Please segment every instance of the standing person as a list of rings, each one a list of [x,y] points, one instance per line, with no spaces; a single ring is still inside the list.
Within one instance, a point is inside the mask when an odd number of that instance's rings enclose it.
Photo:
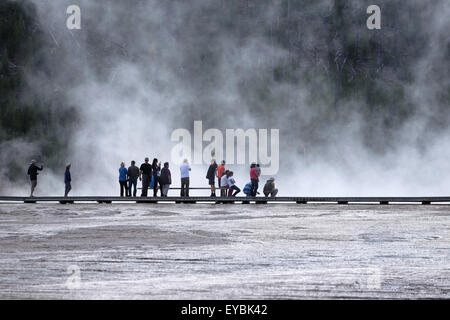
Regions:
[[[42,167],[38,167],[36,164],[36,160],[32,160],[28,169],[28,175],[30,176],[31,186],[31,190],[30,197],[33,197],[33,194],[35,189],[37,185],[37,178],[38,172],[36,171],[42,171],[43,169],[43,165],[40,166]]]
[[[274,184],[275,178],[271,177],[273,178],[268,179],[264,187],[263,192],[266,197],[268,197],[270,194],[270,197],[275,197],[277,194],[279,189],[275,188],[275,182]]]
[[[125,169],[125,163],[123,162],[121,162],[119,170],[119,176],[120,192],[120,196],[123,197],[124,195],[124,190],[125,192],[125,197],[128,193],[127,180],[127,175],[128,171],[126,167]]]
[[[152,173],[152,167],[149,163],[149,158],[147,157],[146,156],[144,164],[143,162],[140,167],[139,180],[142,181],[142,188],[141,197],[146,197],[147,195],[151,177]]]
[[[219,189],[221,186],[221,179],[224,174],[226,169],[225,168],[225,160],[222,160],[221,165],[218,166],[217,171],[218,183]]]
[[[171,173],[169,169],[169,163],[165,161],[164,166],[161,170],[160,181],[160,182],[162,190],[162,197],[167,197],[168,192],[171,184]]]
[[[72,188],[71,187],[71,175],[70,171],[71,165],[69,162],[66,167],[64,180],[65,184],[65,192],[64,197],[68,197],[68,195]]]
[[[228,175],[229,171],[227,169],[222,175],[221,179],[220,180],[220,185],[221,197],[225,197],[227,196],[228,182]]]
[[[250,172],[250,177],[252,185],[251,194],[252,197],[256,197],[257,193],[259,178],[258,172],[256,168],[256,164],[252,162]]]
[[[137,182],[140,172],[139,168],[135,165],[135,160],[131,161],[131,165],[128,169],[128,178],[129,182],[128,189],[128,196],[132,197],[131,196],[131,192],[133,186],[134,187],[133,192],[133,197],[136,197],[137,189]]]
[[[158,185],[160,185],[159,179],[160,175],[161,167],[161,163],[159,162],[158,164],[158,159],[156,158],[154,158],[152,163],[153,181],[154,181],[153,186],[153,196],[156,197],[157,197]],[[161,195],[162,193],[162,186],[161,188]]]
[[[228,178],[229,192],[228,196],[233,197],[235,197],[241,190],[235,184],[236,182],[233,176],[233,172],[231,170],[228,174]],[[234,193],[232,192],[235,191]]]
[[[211,187],[211,197],[216,197],[215,188],[215,178],[217,174],[217,169],[218,167],[216,162],[214,159],[211,161],[211,165],[209,167],[207,172],[206,179],[208,179],[208,182]]]
[[[189,171],[191,171],[191,169],[187,159],[184,159],[183,163],[180,167],[181,179],[181,187],[180,196],[183,197],[189,197]]]

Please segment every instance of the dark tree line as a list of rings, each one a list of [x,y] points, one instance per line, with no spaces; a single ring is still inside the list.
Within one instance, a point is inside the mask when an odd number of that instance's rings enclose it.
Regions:
[[[48,83],[37,84],[38,80],[27,78],[27,74],[36,74],[43,73],[50,76],[52,72],[44,67],[45,58],[43,49],[49,43],[35,18],[34,7],[26,1],[1,1],[0,6],[0,144],[5,141],[18,139],[38,145],[39,154],[46,155],[46,162],[50,164],[60,164],[62,159],[57,157],[65,152],[66,144],[65,138],[67,131],[74,126],[75,111],[64,105],[63,93],[54,90],[52,95],[43,94]],[[9,163],[5,164],[12,169],[6,171],[11,179],[17,178],[21,173],[13,155],[8,155]],[[35,89],[39,84],[43,88],[42,93]],[[0,152],[9,152],[5,147]],[[29,88],[32,83],[34,89]]]

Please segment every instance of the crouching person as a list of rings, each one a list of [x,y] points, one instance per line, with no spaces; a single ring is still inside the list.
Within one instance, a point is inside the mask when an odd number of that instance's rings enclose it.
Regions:
[[[275,188],[275,179],[273,178],[269,178],[271,179],[268,179],[265,185],[263,190],[264,194],[267,198],[269,196],[271,197],[275,197],[277,194],[279,189]]]
[[[236,186],[236,182],[233,176],[233,172],[231,170],[228,174],[228,184],[229,188],[228,195],[230,197],[234,197],[242,190]]]
[[[167,162],[165,162],[160,175],[159,179],[162,189],[162,197],[167,197],[168,192],[171,184],[171,173],[169,169],[169,163]]]
[[[250,182],[246,184],[243,189],[243,193],[248,197],[252,196],[251,195],[252,187],[252,183]]]

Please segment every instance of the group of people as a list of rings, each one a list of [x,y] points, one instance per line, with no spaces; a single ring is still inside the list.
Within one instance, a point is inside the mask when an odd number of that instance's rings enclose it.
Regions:
[[[42,171],[44,167],[42,163],[41,166],[37,165],[37,161],[33,159],[29,165],[27,173],[29,176],[31,184],[31,188],[30,197],[34,197],[34,192],[37,185],[37,177],[39,173],[38,171]],[[64,197],[68,197],[68,195],[72,188],[71,185],[71,172],[70,174],[71,165],[69,162],[66,166],[66,169],[64,174],[64,178],[65,188]]]
[[[169,168],[169,163],[166,161],[161,169],[161,163],[155,157],[150,165],[149,158],[146,157],[144,161],[139,168],[135,165],[135,161],[131,161],[131,166],[126,169],[124,161],[120,164],[119,173],[120,196],[131,196],[136,197],[137,193],[137,180],[142,181],[142,186],[141,197],[147,197],[149,188],[153,188],[153,197],[157,197],[158,193],[158,190],[160,190],[161,197],[167,197],[168,192],[172,183],[171,172]],[[189,197],[189,174],[191,168],[186,159],[180,167],[181,179],[181,186],[180,197]]]
[[[226,162],[224,161],[218,166],[215,160],[212,160],[207,172],[206,177],[211,187],[211,197],[216,197],[215,188],[215,177],[217,177],[220,190],[220,197],[234,197],[242,191],[236,184],[233,171],[226,170],[225,166]],[[250,182],[246,184],[243,190],[247,197],[255,197],[259,194],[258,189],[259,181],[261,174],[260,164],[252,163],[250,167]],[[279,191],[275,187],[275,178],[269,178],[264,186],[263,192],[266,197],[275,197]]]
[[[159,189],[162,197],[167,197],[172,181],[168,162],[165,162],[163,168],[157,158],[153,159],[152,164],[149,163],[149,158],[145,158],[145,162],[141,164],[139,170],[135,165],[135,161],[131,161],[131,166],[127,169],[122,161],[119,171],[120,196],[131,196],[131,191],[133,187],[133,196],[136,197],[136,188],[138,178],[142,183],[142,188],[141,197],[146,197],[149,187],[153,189],[153,197],[157,197]],[[219,166],[213,159],[207,171],[206,177],[211,189],[211,197],[216,197],[216,186],[215,181],[217,177],[221,197],[235,197],[242,190],[237,186],[233,171],[226,169],[224,159]],[[246,184],[243,190],[247,197],[255,197],[259,194],[258,189],[261,172],[260,164],[252,163],[250,169],[250,182]],[[190,174],[191,168],[186,158],[180,166],[181,185],[180,192],[180,197],[189,197]],[[265,196],[275,197],[279,191],[275,187],[275,178],[269,178],[264,186],[263,192]]]
[[[155,157],[150,165],[149,158],[146,157],[140,167],[137,168],[135,160],[131,161],[131,165],[127,168],[124,162],[120,163],[119,174],[120,196],[136,197],[138,180],[142,182],[141,197],[147,197],[149,188],[153,189],[153,197],[157,197],[159,189],[162,197],[167,197],[172,182],[171,173],[168,162],[165,162],[161,168],[161,162]],[[221,197],[234,197],[242,191],[237,185],[233,171],[225,169],[225,160],[218,166],[215,160],[212,160],[207,172],[206,177],[211,189],[211,197],[216,197],[216,186],[215,181],[217,177]],[[261,171],[259,164],[252,163],[250,167],[250,180],[242,190],[247,197],[255,197],[259,194],[258,190]],[[181,182],[180,197],[189,197],[189,185],[191,168],[186,158],[180,167]],[[28,169],[28,173],[31,183],[31,190],[30,197],[32,197],[37,184],[38,171],[43,171],[43,165],[38,166],[36,161],[32,160]],[[275,178],[269,178],[264,186],[263,191],[265,196],[275,197],[279,191],[275,187]],[[65,188],[64,196],[67,197],[72,188],[71,185],[71,164],[67,163],[64,176]]]
[[[172,181],[168,162],[165,162],[161,169],[161,162],[156,158],[153,159],[152,164],[149,163],[149,158],[145,158],[144,163],[138,168],[134,160],[132,161],[130,167],[126,168],[124,162],[121,163],[119,170],[120,196],[131,196],[136,197],[137,193],[137,180],[142,181],[142,188],[141,197],[147,197],[149,187],[153,187],[153,196],[156,197],[159,188],[162,196],[166,198]]]

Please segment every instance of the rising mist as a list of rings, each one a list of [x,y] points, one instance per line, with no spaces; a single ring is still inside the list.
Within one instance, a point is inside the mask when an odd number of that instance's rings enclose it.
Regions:
[[[171,147],[170,134],[177,128],[193,129],[194,120],[201,120],[206,128],[227,128],[280,128],[280,167],[276,182],[281,195],[444,195],[450,190],[449,139],[450,65],[450,6],[447,0],[397,2],[377,1],[382,10],[382,30],[368,30],[366,25],[368,1],[295,1],[291,0],[263,1],[240,0],[214,1],[62,1],[38,0],[18,2],[34,4],[23,9],[34,17],[46,43],[33,54],[42,58],[37,68],[26,73],[27,88],[23,96],[40,95],[51,101],[58,93],[59,108],[69,111],[70,125],[57,130],[65,146],[60,153],[45,154],[27,136],[19,138],[8,137],[1,143],[0,160],[13,159],[23,170],[23,179],[12,180],[3,169],[2,194],[25,194],[28,189],[25,178],[27,162],[37,155],[50,164],[40,176],[37,194],[59,194],[63,192],[64,162],[72,162],[73,195],[102,194],[118,194],[117,171],[120,161],[140,163],[146,155],[170,162]],[[66,8],[72,4],[80,5],[82,15],[82,30],[66,29]],[[191,185],[206,186],[206,165],[193,167]],[[238,184],[243,186],[248,180],[248,166],[233,166]],[[179,169],[172,165],[174,185],[178,187]],[[46,161],[57,156],[57,161]]]

